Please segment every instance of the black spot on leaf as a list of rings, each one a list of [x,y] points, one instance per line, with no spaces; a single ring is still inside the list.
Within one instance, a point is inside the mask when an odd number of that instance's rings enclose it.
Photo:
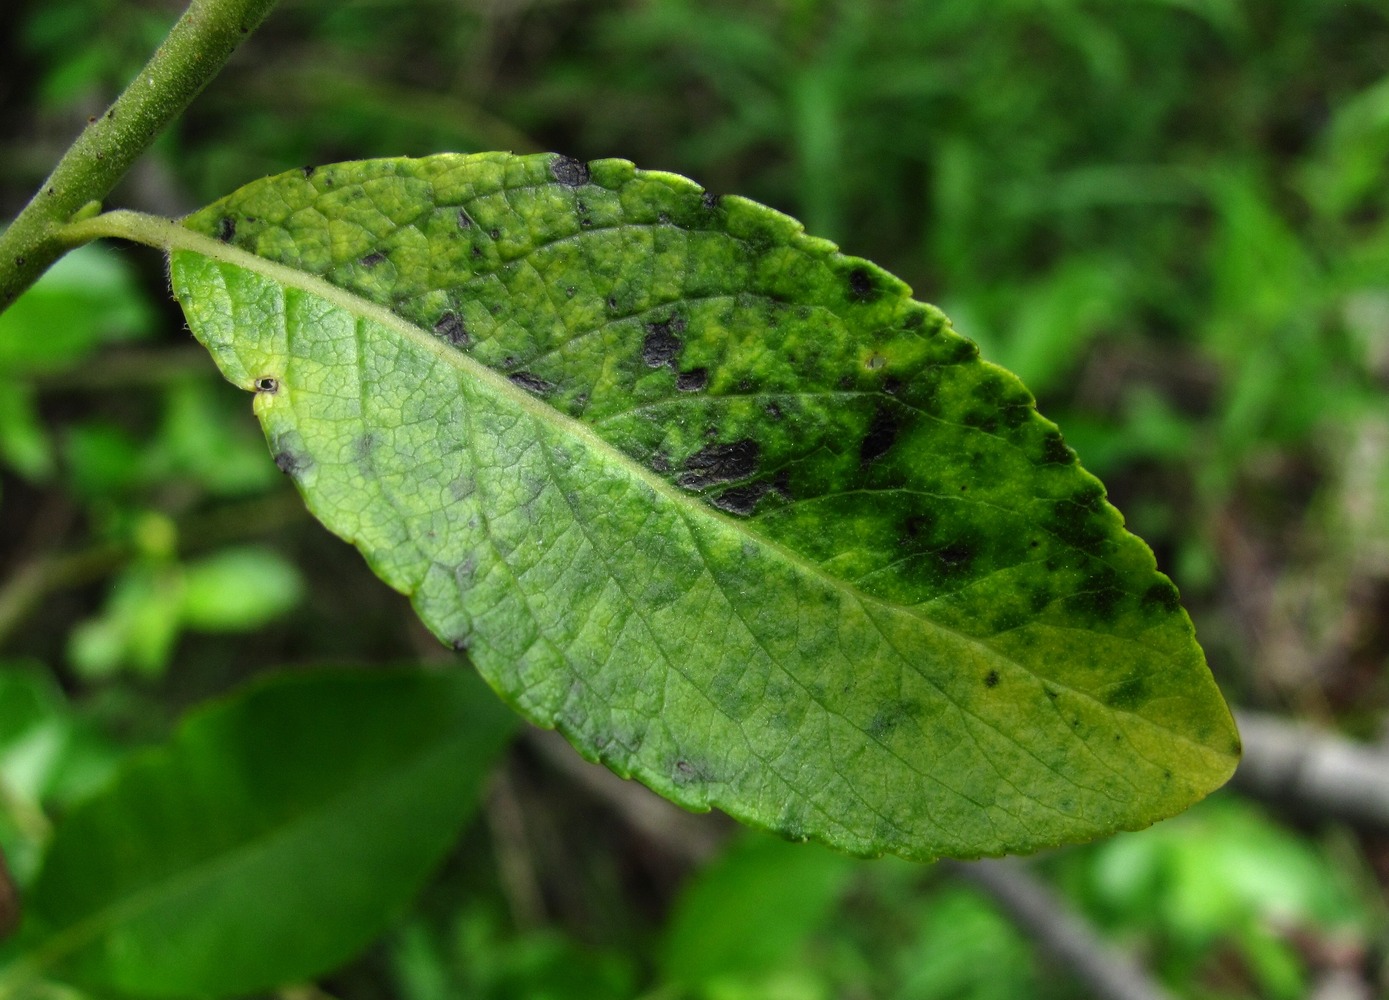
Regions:
[[[677,374],[676,387],[679,391],[690,392],[701,391],[707,387],[708,381],[708,372],[706,368],[697,368]]]
[[[684,345],[677,335],[684,330],[684,321],[677,316],[662,322],[654,322],[646,325],[646,335],[643,343],[642,352],[643,359],[648,366],[655,368],[674,363]]]
[[[1180,607],[1179,595],[1176,587],[1168,581],[1160,581],[1151,585],[1145,592],[1142,598],[1142,605],[1146,608],[1160,609],[1167,612],[1176,612]]]
[[[947,363],[962,364],[977,358],[979,353],[977,345],[968,339],[960,337],[952,345],[945,360]]]
[[[1124,710],[1132,710],[1138,708],[1147,698],[1147,683],[1142,677],[1131,677],[1126,679],[1106,695],[1104,700],[1109,706]]]
[[[721,196],[706,191],[701,194],[701,203],[704,208],[708,210],[714,210],[720,207]]]
[[[439,336],[456,346],[468,346],[470,339],[465,324],[455,311],[450,310],[443,313],[436,322],[434,329]]]
[[[279,391],[279,382],[276,378],[269,376],[263,376],[255,380],[254,386],[257,393],[274,394]]]
[[[678,479],[679,485],[687,489],[700,489],[714,484],[739,480],[751,476],[756,470],[760,454],[760,446],[755,440],[743,439],[735,442],[708,445],[686,459],[684,466],[685,471]]]
[[[554,384],[547,381],[527,371],[517,371],[508,376],[512,383],[534,394],[543,395],[549,393],[555,388]]]
[[[225,216],[218,220],[216,231],[216,237],[220,242],[229,243],[234,239],[237,226],[235,218]]]
[[[1070,465],[1074,460],[1074,452],[1065,444],[1061,434],[1057,431],[1052,430],[1047,432],[1043,439],[1042,450],[1042,464],[1063,465]]]
[[[379,251],[374,251],[361,259],[359,264],[368,269],[372,269],[386,260],[386,254]]]
[[[730,513],[741,516],[750,516],[754,511],[758,502],[771,488],[768,483],[754,483],[731,488],[722,492],[711,500],[713,506]]]
[[[473,225],[473,221],[464,208],[459,208],[457,215],[457,225],[460,230],[466,230],[471,229]]]
[[[990,670],[987,674],[984,681],[985,685],[990,688],[996,687],[999,683],[1000,677],[997,670]]]
[[[550,169],[552,175],[558,183],[570,187],[578,187],[590,183],[591,173],[587,164],[567,156],[557,155],[551,160]]]
[[[283,474],[292,475],[302,471],[308,466],[305,459],[296,453],[286,450],[280,450],[274,456],[275,464]]]
[[[501,233],[500,228],[494,228],[489,231],[489,235],[492,240],[496,240],[500,239]]]
[[[956,540],[936,550],[932,553],[942,573],[949,576],[955,576],[968,572],[970,566],[978,554],[976,546],[965,540]]]
[[[859,457],[862,464],[869,464],[884,454],[893,446],[901,427],[901,420],[889,407],[881,407],[875,414],[865,436],[861,441]]]
[[[879,297],[880,293],[875,276],[866,267],[858,267],[851,271],[848,277],[850,293],[855,300],[861,302],[870,302]]]

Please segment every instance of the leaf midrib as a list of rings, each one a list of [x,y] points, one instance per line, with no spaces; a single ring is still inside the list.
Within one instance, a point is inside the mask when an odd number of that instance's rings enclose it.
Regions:
[[[685,516],[713,519],[768,550],[796,570],[858,600],[894,613],[908,614],[927,628],[949,637],[994,660],[1013,665],[1035,679],[1042,681],[1030,668],[982,639],[959,631],[923,615],[914,607],[896,604],[867,593],[834,576],[777,541],[750,530],[744,522],[726,516],[697,498],[688,496],[662,477],[641,465],[599,435],[590,426],[542,402],[494,370],[381,305],[346,290],[317,275],[267,259],[196,232],[173,221],[136,212],[115,211],[68,228],[98,235],[132,239],[169,251],[184,250],[249,271],[276,282],[319,297],[354,316],[371,320],[403,337],[437,359],[465,373],[536,420],[558,428],[626,470],[628,474],[676,505]],[[1206,753],[1213,749],[1192,737],[1163,726],[1134,710],[1104,705],[1093,695],[1049,679],[1051,683],[1103,709],[1128,716]],[[1165,654],[1128,637],[1114,636],[1149,649],[1166,660]],[[252,392],[255,386],[242,383],[242,388]]]

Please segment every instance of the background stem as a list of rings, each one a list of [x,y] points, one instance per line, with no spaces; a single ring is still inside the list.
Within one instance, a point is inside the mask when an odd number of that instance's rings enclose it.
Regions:
[[[267,15],[276,0],[194,0],[140,73],[104,114],[90,121],[31,201],[0,237],[0,312],[6,308],[71,245],[59,236],[59,229],[87,204],[105,197],[141,154],[219,71],[234,50]]]

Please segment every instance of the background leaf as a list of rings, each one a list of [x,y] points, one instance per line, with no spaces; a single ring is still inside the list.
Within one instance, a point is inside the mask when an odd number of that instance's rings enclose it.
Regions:
[[[89,989],[155,997],[235,995],[309,977],[339,964],[373,937],[408,902],[454,840],[473,808],[490,763],[513,729],[511,717],[476,680],[461,672],[442,676],[401,669],[370,672],[328,671],[280,676],[191,716],[168,745],[133,758],[107,789],[75,810],[60,824],[28,903],[24,938],[57,974]]]
[[[173,286],[194,330],[231,381],[252,391],[278,466],[293,476],[317,517],[360,548],[382,579],[409,596],[436,636],[471,653],[482,674],[532,721],[561,729],[586,754],[694,809],[714,805],[752,824],[866,853],[973,855],[1031,848],[1146,824],[1185,807],[1229,776],[1238,739],[1173,589],[1015,377],[991,365],[893,276],[802,232],[793,220],[742,198],[717,198],[685,179],[609,161],[488,154],[341,164],[262,180],[190,217],[172,260]]]

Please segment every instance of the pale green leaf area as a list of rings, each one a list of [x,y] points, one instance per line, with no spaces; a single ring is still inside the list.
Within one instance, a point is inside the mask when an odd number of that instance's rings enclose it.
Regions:
[[[611,160],[582,164],[559,156],[444,155],[310,168],[256,182],[188,218],[171,254],[172,284],[194,331],[232,382],[257,393],[255,407],[280,468],[293,476],[315,516],[355,545],[444,642],[468,651],[484,678],[532,722],[560,729],[584,754],[694,810],[715,806],[750,824],[864,854],[891,852],[914,858],[1023,851],[1145,825],[1183,809],[1230,776],[1239,740],[1172,586],[1015,376],[979,359],[976,348],[890,274],[803,232],[794,220],[742,198],[713,196],[689,180]]]
[[[191,715],[168,744],[129,759],[109,786],[71,812],[60,824],[29,897],[21,941],[29,943],[27,966],[107,994],[171,997],[240,995],[312,977],[343,962],[379,932],[413,897],[471,814],[491,761],[514,730],[514,717],[468,672],[437,674],[401,669],[369,672],[333,670],[281,675]]]

